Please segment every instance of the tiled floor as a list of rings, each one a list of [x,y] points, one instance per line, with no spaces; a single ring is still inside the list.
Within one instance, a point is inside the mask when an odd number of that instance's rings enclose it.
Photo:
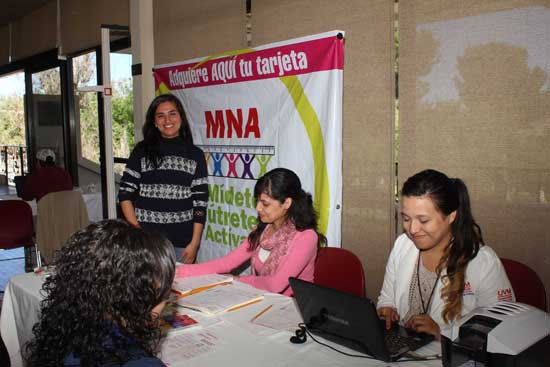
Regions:
[[[25,273],[24,249],[23,247],[9,250],[0,250],[0,311],[1,309],[5,286],[10,278],[15,275]]]
[[[23,247],[19,248],[8,250],[0,250],[0,292],[3,292],[9,278],[15,275],[25,273],[24,251]]]
[[[15,187],[11,186],[4,185],[0,185],[0,195],[16,195],[16,191]]]

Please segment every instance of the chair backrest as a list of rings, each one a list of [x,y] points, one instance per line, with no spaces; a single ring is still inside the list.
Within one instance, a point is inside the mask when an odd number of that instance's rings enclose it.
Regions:
[[[41,198],[37,204],[37,222],[36,241],[39,249],[46,262],[52,262],[55,251],[60,249],[71,235],[78,230],[88,225],[89,219],[85,203],[81,191],[60,191],[50,193]]]
[[[0,248],[4,249],[8,249],[26,246],[33,244],[33,219],[32,210],[29,204],[21,200],[0,200]]]
[[[365,297],[365,280],[363,267],[361,262],[357,256],[348,250],[340,248],[324,247],[319,249],[315,263],[314,278],[314,283],[323,286],[335,289],[362,297]]]
[[[516,297],[516,301],[534,306],[544,311],[547,311],[547,300],[544,285],[536,272],[526,265],[520,262],[511,259],[501,258],[502,263],[513,288]]]

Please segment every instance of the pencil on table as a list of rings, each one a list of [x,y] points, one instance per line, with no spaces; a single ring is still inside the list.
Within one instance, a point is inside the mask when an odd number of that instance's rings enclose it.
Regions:
[[[272,305],[270,305],[264,309],[253,317],[250,321],[251,322],[253,322],[268,311],[272,308]]]

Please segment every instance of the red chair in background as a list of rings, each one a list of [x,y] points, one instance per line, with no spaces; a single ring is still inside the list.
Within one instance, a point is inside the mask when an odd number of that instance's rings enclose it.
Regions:
[[[20,200],[0,200],[0,249],[11,249],[19,247],[34,247],[33,232],[33,219],[32,210],[27,202]],[[25,266],[26,270],[32,269],[31,260],[31,251],[25,251]]]
[[[502,263],[513,288],[516,297],[516,301],[534,306],[546,312],[547,310],[547,299],[544,285],[536,272],[526,265],[520,262],[511,259],[501,258]]]
[[[314,278],[314,283],[326,287],[353,294],[361,297],[365,297],[365,280],[363,267],[361,262],[357,256],[351,252],[341,248],[324,247],[319,249],[315,263]]]

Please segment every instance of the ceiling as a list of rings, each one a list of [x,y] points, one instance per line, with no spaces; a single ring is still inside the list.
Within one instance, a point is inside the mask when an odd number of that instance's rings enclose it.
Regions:
[[[51,0],[2,0],[2,10],[0,13],[0,27],[20,18],[36,9],[40,7]]]

